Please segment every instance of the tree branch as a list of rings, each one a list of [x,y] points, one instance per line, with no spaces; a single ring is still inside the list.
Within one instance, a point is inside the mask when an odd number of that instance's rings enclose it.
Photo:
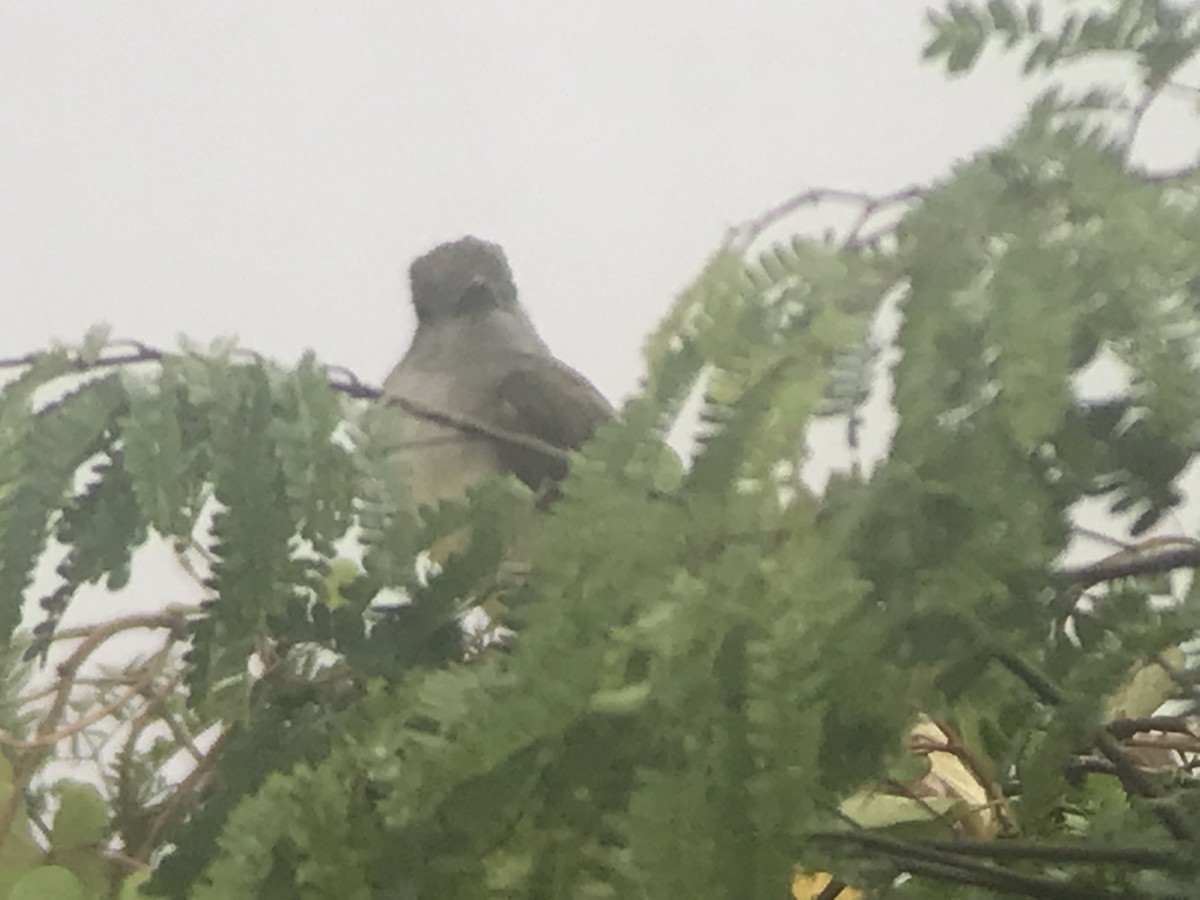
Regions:
[[[111,700],[96,707],[79,719],[50,733],[45,733],[39,728],[37,738],[23,741],[12,738],[0,732],[0,743],[21,750],[30,750],[49,747],[68,737],[77,734],[96,722],[100,721],[141,694],[166,665],[169,644],[151,658],[144,666],[142,671],[133,683],[124,691]]]
[[[912,841],[922,846],[954,853],[963,856],[984,857],[996,860],[1117,865],[1185,872],[1194,871],[1194,864],[1174,850],[1154,847],[1125,847],[1121,846],[1101,847],[1085,845],[1055,844],[1008,840],[1000,841],[943,841],[932,839]]]
[[[1150,716],[1146,717],[1116,719],[1107,723],[1105,727],[1114,737],[1124,740],[1128,739],[1139,733],[1155,731],[1176,733],[1194,737],[1190,724],[1185,717],[1175,716]]]
[[[1020,828],[1000,786],[990,775],[959,734],[945,720],[933,720],[934,724],[947,738],[941,745],[931,745],[926,748],[927,752],[935,750],[951,754],[961,762],[978,784],[982,787],[1003,834],[1010,837],[1020,834]]]
[[[134,859],[147,860],[157,846],[158,837],[174,816],[183,812],[191,802],[195,802],[203,790],[214,776],[215,761],[230,734],[227,728],[219,734],[208,751],[189,774],[179,784],[160,810],[141,845],[132,855]]]
[[[848,247],[861,246],[863,242],[859,240],[862,230],[876,214],[890,207],[906,204],[923,197],[929,191],[926,186],[914,185],[892,193],[879,195],[839,189],[821,188],[809,189],[793,196],[749,221],[730,229],[725,238],[725,245],[744,250],[766,230],[785,217],[805,207],[834,202],[857,206],[861,209],[842,245]]]
[[[1180,568],[1200,568],[1200,541],[1185,537],[1173,536],[1151,539],[1117,552],[1101,560],[1081,566],[1064,568],[1054,573],[1052,578],[1060,584],[1078,586],[1086,589],[1099,583],[1139,575],[1164,573]]]
[[[953,851],[939,847],[930,847],[927,843],[904,840],[864,830],[840,832],[817,832],[809,836],[812,840],[855,845],[866,850],[892,857],[908,872],[933,878],[984,887],[994,890],[1062,900],[1101,900],[1106,897],[1115,900],[1126,895],[1104,891],[1094,885],[1076,885],[1058,878],[1027,874],[965,857],[957,852],[957,842],[948,842]]]
[[[326,367],[330,388],[352,398],[386,402],[418,417],[458,430],[464,434],[492,439],[535,452],[559,461],[569,461],[569,455],[565,450],[526,434],[510,431],[467,417],[452,414],[408,398],[389,393],[363,382],[349,369],[338,366]],[[93,360],[84,360],[77,353],[70,358],[71,372],[76,373],[146,363],[160,363],[175,355],[133,340],[111,342],[109,348],[132,347],[130,351],[101,356]],[[43,354],[31,353],[24,356],[0,359],[0,369],[26,368],[35,364]],[[238,350],[249,362],[260,365],[266,362],[261,355],[251,350]]]

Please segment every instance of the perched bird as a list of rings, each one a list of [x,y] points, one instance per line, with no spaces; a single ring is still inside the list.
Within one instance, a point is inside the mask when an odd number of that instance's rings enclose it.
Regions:
[[[614,413],[612,406],[586,378],[557,359],[543,342],[521,303],[505,254],[498,245],[469,236],[438,246],[411,263],[409,285],[418,324],[408,351],[384,382],[384,393],[409,403],[397,434],[396,457],[406,467],[415,502],[434,506],[443,499],[460,499],[468,488],[487,477],[511,473],[542,496],[567,473],[564,456],[537,449],[536,442],[563,451],[578,449]],[[497,436],[502,433],[535,439],[524,444]],[[479,430],[454,422],[479,424]],[[435,415],[415,413],[416,406]]]

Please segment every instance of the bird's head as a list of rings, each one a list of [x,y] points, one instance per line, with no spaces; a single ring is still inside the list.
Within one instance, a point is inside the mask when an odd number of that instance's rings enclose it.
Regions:
[[[511,271],[501,246],[468,235],[456,241],[441,244],[415,260],[410,267],[410,280],[412,299],[418,322],[425,323],[479,314],[492,309],[516,309],[517,295]]]

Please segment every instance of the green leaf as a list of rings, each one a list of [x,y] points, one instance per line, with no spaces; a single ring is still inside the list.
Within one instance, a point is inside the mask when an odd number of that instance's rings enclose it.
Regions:
[[[170,369],[160,377],[155,386],[141,379],[128,379],[129,413],[120,424],[124,444],[123,469],[128,473],[140,512],[148,524],[161,534],[181,538],[190,533],[190,502],[196,490],[193,480],[195,449],[185,450],[182,419],[186,414],[182,393],[183,389]]]
[[[325,591],[326,602],[331,609],[336,609],[343,605],[346,601],[341,592],[342,587],[352,582],[362,574],[357,564],[352,560],[340,557],[330,560],[328,574],[323,577],[322,581]]]
[[[106,836],[108,829],[108,807],[105,799],[92,784],[62,780],[55,783],[53,790],[61,803],[54,819],[51,842],[56,851],[82,847],[98,847]]]
[[[293,555],[291,545],[297,526],[291,517],[284,486],[285,479],[271,434],[273,406],[268,372],[260,366],[221,367],[213,363],[209,372],[215,400],[209,410],[215,499],[219,506],[212,523],[213,545],[210,584],[217,597],[208,605],[209,615],[197,627],[193,649],[189,655],[191,685],[202,695],[206,687],[226,677],[241,678],[254,645],[275,618],[285,619],[293,604],[300,604],[312,589],[304,563]]]
[[[897,825],[941,819],[951,819],[953,810],[962,808],[962,801],[952,797],[930,797],[918,799],[902,796],[873,793],[859,793],[846,798],[840,806],[841,813],[858,826],[870,829],[888,828]]]
[[[1044,253],[1039,246],[1021,245],[1007,250],[988,287],[996,299],[992,326],[988,333],[999,356],[997,372],[1004,412],[1018,444],[1032,450],[1054,433],[1072,401],[1069,366],[1069,349],[1075,333],[1079,308],[1071,294],[1079,289],[1069,272],[1064,272],[1056,254]]]
[[[144,900],[145,895],[142,891],[143,885],[147,884],[151,875],[151,870],[146,868],[137,870],[126,877],[121,884],[118,900]]]
[[[318,555],[333,555],[333,543],[345,534],[351,522],[355,467],[349,452],[339,441],[337,434],[344,418],[341,397],[330,388],[326,374],[308,354],[291,376],[281,380],[270,426],[284,481],[284,489],[301,534],[312,543]]]
[[[85,900],[87,895],[82,884],[69,869],[59,866],[44,866],[30,870],[17,881],[8,895],[8,900]]]
[[[1019,18],[1017,9],[1011,0],[989,0],[987,7],[994,26],[1001,31],[1015,39],[1023,33],[1022,24]]]
[[[1030,32],[1036,32],[1040,31],[1042,22],[1042,8],[1040,3],[1035,1],[1028,3],[1026,7],[1026,26]]]
[[[93,365],[99,358],[108,345],[111,334],[111,326],[107,323],[99,323],[89,328],[78,351],[78,360],[85,366]]]
[[[8,468],[14,479],[0,494],[0,598],[0,634],[9,635],[19,620],[21,600],[34,566],[45,546],[51,516],[70,502],[72,483],[78,469],[113,442],[112,423],[124,410],[125,395],[117,376],[108,376],[93,381],[47,405],[16,426],[19,437],[0,452],[15,455],[0,463],[0,469]]]

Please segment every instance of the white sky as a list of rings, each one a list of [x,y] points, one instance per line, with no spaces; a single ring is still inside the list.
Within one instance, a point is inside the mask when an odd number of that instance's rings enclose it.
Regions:
[[[925,0],[608,0],[392,0],[209,0],[199,3],[0,0],[0,358],[23,354],[107,320],[117,335],[172,347],[179,333],[202,340],[227,335],[286,363],[308,348],[376,384],[402,354],[412,329],[404,274],[410,259],[439,242],[470,232],[505,245],[527,305],[551,346],[616,401],[634,389],[641,372],[640,343],[729,228],[805,187],[824,186],[883,192],[943,175],[951,164],[999,140],[1017,121],[1035,86],[1019,81],[1013,61],[991,61],[978,75],[952,82],[920,62]],[[1187,163],[1196,139],[1151,116],[1141,155],[1164,168]],[[101,603],[88,617],[113,613]]]
[[[728,228],[804,187],[820,185],[883,191],[939,175],[954,161],[998,139],[1017,119],[1026,94],[1006,67],[954,84],[918,62],[926,3],[915,0],[759,0],[755,2],[431,2],[36,2],[0,1],[0,294],[7,309],[0,356],[44,347],[52,336],[75,339],[94,321],[109,321],[117,334],[172,346],[178,333],[202,339],[226,334],[285,362],[308,348],[376,383],[399,357],[411,332],[405,278],[408,261],[434,244],[469,232],[500,241],[509,251],[526,303],[552,346],[615,399],[632,390],[641,371],[640,342]]]

